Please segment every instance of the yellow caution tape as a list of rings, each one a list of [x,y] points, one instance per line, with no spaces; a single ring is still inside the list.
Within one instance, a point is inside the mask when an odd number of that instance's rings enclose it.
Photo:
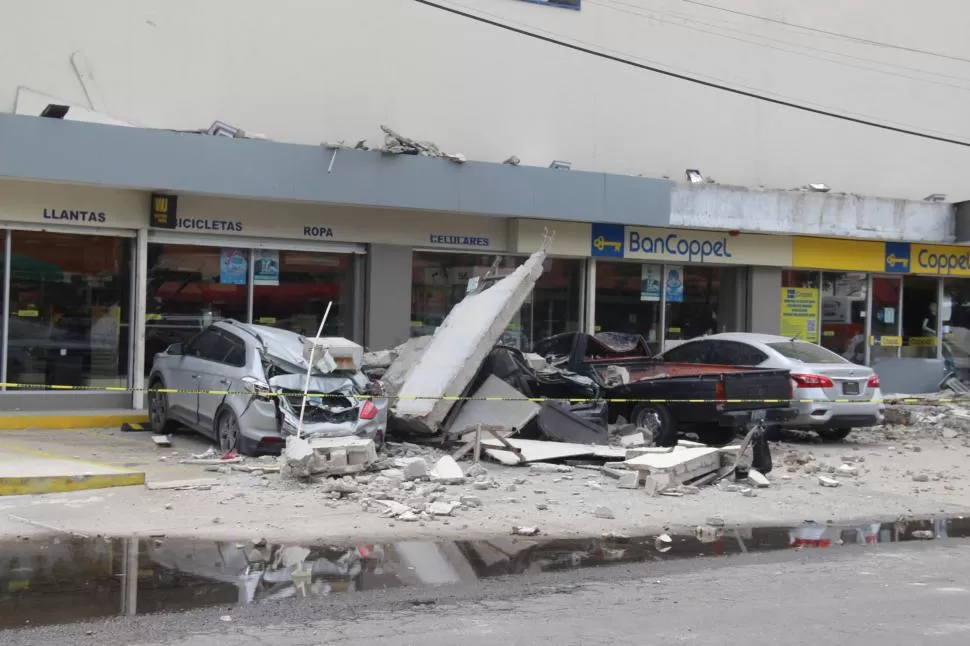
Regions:
[[[550,402],[585,403],[601,402],[614,403],[687,404],[748,404],[753,403],[772,404],[823,403],[880,403],[896,405],[930,405],[954,403],[970,404],[970,396],[941,399],[922,399],[917,397],[869,399],[717,399],[698,399],[694,398],[674,399],[639,398],[576,398],[534,397],[501,397],[394,395],[361,395],[352,395],[357,399],[389,399],[463,401],[528,401],[537,403]],[[0,382],[0,387],[23,390],[91,391],[102,392],[157,392],[167,394],[179,394],[225,396],[230,395],[255,395],[250,390],[201,390],[162,388],[158,389],[148,388],[57,385],[42,384],[6,383]],[[343,394],[307,392],[307,398],[345,398]],[[261,392],[257,395],[263,398],[300,395],[292,392],[286,393]]]

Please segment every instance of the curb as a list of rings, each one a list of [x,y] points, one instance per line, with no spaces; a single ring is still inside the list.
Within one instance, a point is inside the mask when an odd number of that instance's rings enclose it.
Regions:
[[[115,474],[107,474],[51,476],[0,477],[0,496],[10,496],[68,492],[92,489],[99,489],[124,486],[145,485],[145,474],[138,472],[122,472]]]
[[[148,414],[138,411],[133,411],[129,413],[119,413],[86,415],[82,413],[48,414],[0,414],[0,431],[22,430],[79,430],[83,429],[119,427],[123,424],[143,424],[148,422]]]

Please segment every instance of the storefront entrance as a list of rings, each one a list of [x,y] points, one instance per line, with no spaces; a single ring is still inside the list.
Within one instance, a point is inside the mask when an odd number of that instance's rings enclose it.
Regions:
[[[357,255],[352,253],[198,245],[150,241],[148,248],[148,269],[146,319],[145,374],[150,373],[153,356],[175,342],[185,342],[214,321],[228,318],[286,329],[307,335],[315,335],[328,303],[333,303],[323,334],[360,340],[354,315],[357,284]]]
[[[744,267],[677,265],[598,260],[596,265],[595,302],[595,330],[636,333],[646,338],[653,352],[659,352],[670,344],[708,334],[744,330],[744,313],[746,296],[743,277]]]

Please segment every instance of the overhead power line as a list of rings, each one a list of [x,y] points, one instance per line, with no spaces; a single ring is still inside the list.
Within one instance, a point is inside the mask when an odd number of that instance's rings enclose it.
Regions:
[[[648,8],[622,0],[587,0],[587,2],[615,11],[637,16],[685,29],[713,35],[718,37],[813,59],[910,80],[968,91],[970,87],[902,74],[897,70],[904,70],[926,75],[970,83],[970,78],[948,74],[850,54],[828,49],[811,46],[753,33],[719,24],[704,21],[691,16]],[[846,62],[842,58],[869,63],[891,68],[892,70],[879,69],[868,66]],[[721,32],[730,32],[758,40],[753,40],[729,35]],[[838,57],[834,59],[807,52],[818,52]],[[809,51],[803,52],[792,49],[792,46]],[[703,29],[695,25],[703,25],[712,29]],[[778,43],[777,47],[767,43]]]
[[[970,63],[970,59],[927,50],[873,40],[794,23],[755,14],[748,13],[695,0],[682,0],[683,2],[719,11],[782,25],[789,27],[845,39],[873,46],[888,48],[942,58],[966,63]]]
[[[970,142],[872,121],[761,94],[675,72],[629,59],[533,32],[528,30],[487,18],[430,0],[413,0],[414,2],[496,28],[614,62],[705,87],[764,102],[860,125],[939,142],[970,148]]]

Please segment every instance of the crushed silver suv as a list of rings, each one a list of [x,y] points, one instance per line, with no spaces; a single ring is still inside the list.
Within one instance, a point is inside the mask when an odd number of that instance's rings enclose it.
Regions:
[[[221,450],[251,455],[280,453],[287,435],[296,434],[309,364],[304,357],[304,336],[285,330],[224,319],[209,326],[185,344],[176,343],[156,355],[148,381],[148,404],[151,427],[154,433],[167,433],[174,424],[182,424],[217,441]],[[380,383],[369,378],[358,369],[333,368],[327,371],[316,360],[310,378],[302,428],[304,438],[356,436],[374,440],[380,447],[387,429],[388,403]]]

